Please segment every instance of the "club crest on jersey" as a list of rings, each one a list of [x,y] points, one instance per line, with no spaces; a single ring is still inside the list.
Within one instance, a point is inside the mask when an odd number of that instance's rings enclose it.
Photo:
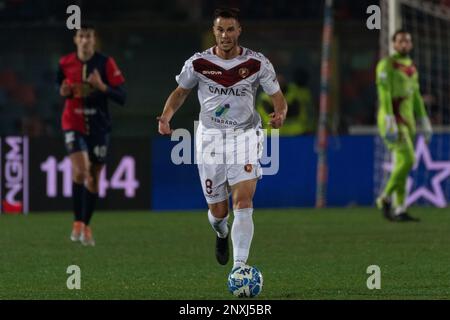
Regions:
[[[243,78],[246,78],[249,74],[250,72],[248,68],[244,67],[242,69],[241,67],[238,71],[239,75]]]

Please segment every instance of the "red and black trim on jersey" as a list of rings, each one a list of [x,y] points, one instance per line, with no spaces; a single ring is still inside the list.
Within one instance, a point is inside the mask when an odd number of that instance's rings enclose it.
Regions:
[[[417,68],[416,67],[414,64],[407,66],[396,61],[393,61],[392,65],[394,69],[400,70],[402,72],[409,77],[411,77],[417,72]]]
[[[62,57],[59,62],[59,68],[57,78],[57,82],[58,86],[65,82],[79,90],[89,90],[89,94],[81,96],[71,96],[66,98],[64,104],[64,110],[62,116],[62,127],[63,131],[72,130],[88,135],[92,133],[106,133],[111,131],[111,118],[108,107],[108,97],[123,105],[125,101],[125,92],[122,86],[125,80],[120,70],[117,66],[113,58],[101,54],[96,52],[90,60],[84,62],[79,59],[76,53],[72,53]],[[96,69],[97,69],[104,83],[108,86],[108,91],[104,93],[89,87],[86,81],[87,77]]]
[[[232,86],[246,78],[247,78],[260,71],[261,67],[261,63],[259,60],[251,58],[244,62],[228,70],[208,60],[203,58],[199,58],[192,62],[194,70],[195,71],[204,76],[225,87],[229,87]],[[215,47],[212,48],[212,53],[215,54]],[[241,47],[240,56],[243,52],[243,48]]]

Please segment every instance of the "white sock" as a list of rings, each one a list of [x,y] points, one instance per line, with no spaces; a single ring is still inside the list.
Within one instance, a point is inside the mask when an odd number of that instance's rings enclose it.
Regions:
[[[248,257],[252,239],[254,231],[254,226],[252,216],[253,212],[253,208],[247,208],[243,209],[238,209],[234,210],[234,219],[232,228],[231,235],[233,246],[234,265],[233,268],[239,265],[246,264]]]
[[[208,219],[212,227],[220,238],[224,238],[228,235],[229,229],[227,224],[229,215],[227,213],[227,216],[223,218],[217,218],[213,216],[210,210],[208,210]]]

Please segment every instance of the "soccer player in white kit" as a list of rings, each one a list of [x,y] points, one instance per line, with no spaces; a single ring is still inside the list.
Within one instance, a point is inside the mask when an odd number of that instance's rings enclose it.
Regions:
[[[261,130],[261,119],[255,108],[255,97],[259,84],[271,98],[274,108],[270,123],[273,128],[280,128],[285,120],[287,109],[287,103],[280,89],[273,66],[268,59],[261,54],[239,46],[238,41],[241,31],[238,9],[218,9],[214,11],[213,31],[216,42],[215,46],[201,53],[197,53],[185,62],[180,74],[176,76],[178,87],[169,95],[162,113],[158,118],[160,135],[171,135],[170,120],[184,102],[191,90],[198,85],[198,97],[201,107],[196,135],[197,161],[203,192],[209,207],[208,218],[216,234],[216,258],[220,264],[225,265],[229,259],[228,199],[231,191],[234,218],[231,230],[234,263],[233,268],[246,264],[254,232],[252,200],[255,192],[257,181],[262,175],[259,159],[262,153],[263,134]]]

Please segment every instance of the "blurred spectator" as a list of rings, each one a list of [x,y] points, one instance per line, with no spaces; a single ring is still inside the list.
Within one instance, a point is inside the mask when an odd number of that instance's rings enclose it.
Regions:
[[[111,0],[106,7],[103,1],[56,1],[0,0],[0,35],[8,44],[0,53],[0,134],[23,134],[22,130],[36,134],[51,135],[60,133],[61,100],[54,90],[53,79],[58,56],[73,49],[73,43],[64,27],[67,15],[63,14],[68,4],[79,4],[84,12],[89,14],[83,18],[98,26],[105,40],[105,49],[116,55],[124,66],[123,72],[130,75],[130,108],[114,110],[117,127],[116,135],[142,135],[157,134],[153,122],[149,126],[147,117],[154,118],[154,105],[163,103],[163,92],[173,84],[174,76],[180,71],[173,61],[184,61],[193,50],[201,51],[215,44],[211,29],[211,13],[218,6],[238,7],[241,11],[244,23],[245,37],[243,44],[271,56],[272,63],[293,82],[285,85],[289,95],[301,97],[291,105],[291,111],[297,110],[299,134],[314,131],[316,119],[313,106],[317,106],[320,88],[320,56],[323,13],[323,2],[286,0],[276,2],[269,0],[203,0],[131,1]],[[334,115],[341,125],[374,124],[375,94],[370,54],[375,55],[378,49],[378,35],[363,28],[355,28],[354,23],[366,15],[365,8],[374,1],[335,0],[337,59],[334,87],[336,92],[331,98],[336,111]],[[185,116],[178,119],[177,127],[190,127],[198,108],[198,100],[191,95],[182,111]],[[307,81],[307,76],[294,77],[291,67],[299,65],[299,61],[308,69],[310,80],[307,84],[295,84],[299,78]],[[256,102],[260,103],[263,99],[262,95]],[[442,0],[432,0],[437,4]],[[183,27],[183,35],[178,31]],[[155,43],[160,49],[155,51]],[[445,100],[439,105],[447,105]]]
[[[437,125],[448,125],[449,123],[449,109],[447,108],[441,108],[439,104],[438,105],[438,100],[435,94],[428,93],[424,93],[422,96],[425,105],[427,110],[428,110],[431,123]]]
[[[42,121],[39,116],[35,114],[36,115],[29,116],[22,118],[22,132],[23,134],[31,137],[35,137],[43,135],[44,131],[44,126]]]
[[[440,5],[444,7],[448,7],[446,8],[450,9],[450,0],[440,0]]]

